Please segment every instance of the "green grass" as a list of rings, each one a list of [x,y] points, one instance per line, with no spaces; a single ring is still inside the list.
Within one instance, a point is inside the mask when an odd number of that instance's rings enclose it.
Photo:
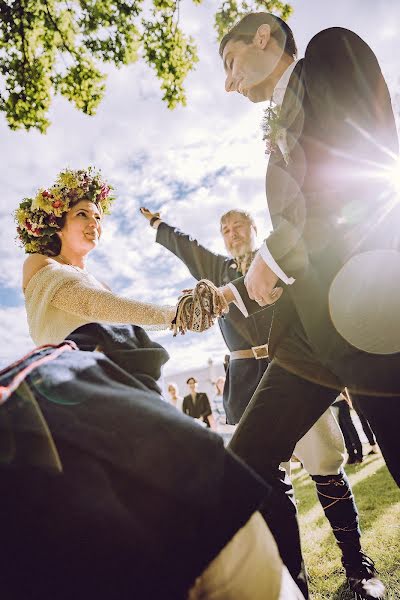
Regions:
[[[399,490],[389,474],[381,456],[373,455],[365,457],[361,465],[350,465],[346,467],[356,500],[360,516],[363,550],[374,560],[380,577],[387,587],[387,600],[400,600],[400,495]],[[340,553],[326,518],[316,496],[315,485],[305,471],[301,469],[292,476],[298,504],[304,556],[310,579],[310,595],[313,600],[349,600],[353,598],[347,587],[340,559]]]

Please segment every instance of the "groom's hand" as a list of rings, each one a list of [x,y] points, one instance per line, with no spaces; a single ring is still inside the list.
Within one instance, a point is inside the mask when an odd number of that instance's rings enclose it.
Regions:
[[[156,229],[157,229],[161,221],[159,212],[154,213],[148,209],[144,207],[141,207],[140,210],[141,214],[150,222],[151,220],[151,226]]]
[[[275,286],[278,280],[278,276],[274,273],[259,254],[257,253],[245,277],[244,282],[250,299],[254,300],[261,306],[272,304],[279,299],[283,291],[281,287],[275,288]]]

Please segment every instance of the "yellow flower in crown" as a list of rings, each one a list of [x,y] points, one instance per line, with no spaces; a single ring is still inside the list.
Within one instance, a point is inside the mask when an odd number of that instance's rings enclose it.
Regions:
[[[20,204],[15,213],[15,219],[17,223],[17,234],[27,253],[39,252],[47,255],[51,241],[55,234],[61,227],[61,218],[69,209],[73,205],[83,199],[91,201],[99,205],[105,214],[109,213],[111,202],[115,199],[112,193],[112,187],[107,184],[96,169],[90,167],[86,170],[74,170],[66,169],[59,174],[54,185],[46,189],[41,188],[33,198],[25,198]]]

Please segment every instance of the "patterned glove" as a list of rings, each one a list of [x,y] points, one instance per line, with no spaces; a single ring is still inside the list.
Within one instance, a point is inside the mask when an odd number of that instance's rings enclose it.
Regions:
[[[193,290],[184,290],[184,294],[180,298],[177,305],[175,317],[172,322],[173,335],[176,336],[179,331],[182,335],[187,331],[201,332],[210,328],[214,323],[217,318],[228,312],[229,308],[228,304],[220,290],[211,282],[205,279],[199,281]]]

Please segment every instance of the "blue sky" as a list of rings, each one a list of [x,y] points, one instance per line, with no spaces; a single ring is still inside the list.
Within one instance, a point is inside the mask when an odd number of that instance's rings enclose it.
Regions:
[[[269,225],[264,188],[266,162],[260,128],[263,105],[251,105],[246,99],[234,94],[226,94],[223,89],[224,76],[213,31],[213,15],[217,2],[206,0],[198,7],[187,0],[182,0],[181,17],[182,27],[198,41],[200,61],[186,81],[188,100],[187,107],[169,111],[162,102],[158,82],[146,66],[140,62],[120,70],[108,68],[107,94],[95,117],[86,117],[61,98],[55,98],[51,111],[51,126],[45,136],[35,132],[11,132],[0,115],[0,144],[2,157],[0,215],[1,235],[0,304],[0,365],[4,365],[32,347],[27,327],[22,294],[20,290],[23,252],[16,244],[12,213],[21,199],[34,193],[37,188],[51,184],[59,170],[66,167],[79,168],[93,164],[102,169],[104,175],[114,186],[118,198],[112,215],[105,220],[102,242],[89,259],[89,269],[119,293],[136,299],[165,304],[174,303],[181,290],[194,283],[185,267],[165,250],[154,243],[155,234],[139,214],[139,207],[143,205],[161,212],[164,219],[191,234],[214,251],[223,252],[223,246],[219,236],[218,221],[221,214],[232,207],[245,207],[255,215],[261,240],[268,234]],[[369,43],[377,55],[391,90],[397,112],[400,111],[398,62],[400,7],[399,0],[293,0],[294,13],[290,20],[302,56],[309,40],[323,28],[340,25],[352,29]],[[164,374],[205,366],[209,357],[219,362],[226,351],[217,327],[204,334],[191,334],[173,339],[170,334],[153,334],[169,351],[171,357]]]

